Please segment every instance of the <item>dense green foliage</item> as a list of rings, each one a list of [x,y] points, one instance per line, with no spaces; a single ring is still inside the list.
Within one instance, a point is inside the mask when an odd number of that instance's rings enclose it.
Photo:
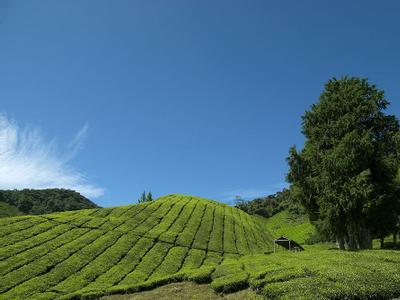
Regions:
[[[2,217],[6,217],[22,215],[24,214],[22,212],[18,210],[18,208],[14,206],[4,202],[0,202],[0,218]]]
[[[288,210],[291,214],[300,216],[306,213],[305,212],[300,202],[295,199],[291,193],[290,189],[283,189],[282,191],[265,197],[255,199],[250,201],[246,201],[240,198],[236,199],[234,206],[252,215],[259,215],[265,217],[271,217],[276,214],[284,210]]]
[[[0,219],[0,299],[70,299],[85,294],[94,297],[108,293],[115,293],[144,290],[173,281],[189,280],[199,282],[209,282],[216,267],[226,258],[232,258],[271,250],[272,241],[265,229],[265,223],[263,219],[251,216],[235,208],[209,200],[188,196],[173,195],[163,197],[155,201],[124,207],[70,211],[37,216],[26,216]]]
[[[290,168],[288,178],[295,198],[300,199],[312,220],[325,231],[333,232],[341,249],[346,246],[351,249],[372,247],[372,238],[384,236],[395,231],[400,209],[399,186],[395,181],[398,168],[399,138],[399,125],[397,117],[383,113],[389,103],[384,97],[384,93],[363,79],[345,77],[339,80],[333,79],[327,83],[318,103],[312,106],[303,117],[302,131],[306,137],[304,148],[298,153],[295,148],[291,148],[288,160]]]
[[[0,216],[8,216],[26,214],[42,214],[63,211],[84,209],[97,207],[97,205],[75,191],[63,189],[45,189],[41,190],[29,189],[24,189],[22,190],[0,190]]]

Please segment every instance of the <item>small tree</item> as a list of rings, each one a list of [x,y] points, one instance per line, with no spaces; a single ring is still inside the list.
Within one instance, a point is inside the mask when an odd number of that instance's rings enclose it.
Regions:
[[[141,196],[138,200],[138,203],[142,203],[149,202],[153,201],[152,193],[151,192],[147,193],[144,191]]]
[[[148,202],[149,202],[153,201],[152,194],[150,191],[147,195],[146,200]]]
[[[235,198],[234,203],[236,208],[238,208],[246,212],[248,212],[247,207],[247,201],[244,200],[240,195],[236,195]]]
[[[147,198],[146,196],[146,192],[144,191],[141,196],[138,200],[138,203],[142,203],[146,202]]]

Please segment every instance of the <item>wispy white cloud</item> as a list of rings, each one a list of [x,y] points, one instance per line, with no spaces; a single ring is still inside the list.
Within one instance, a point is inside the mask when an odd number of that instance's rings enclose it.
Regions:
[[[234,189],[221,193],[221,201],[228,203],[233,204],[234,200],[235,200],[236,196],[240,196],[242,199],[247,200],[251,200],[260,197],[264,197],[275,193],[282,190],[283,188],[287,187],[287,183],[276,183],[278,184],[273,184],[268,186],[265,188],[250,188]]]
[[[68,155],[66,160],[70,160],[71,159],[81,150],[86,139],[88,134],[89,126],[87,122],[77,133],[73,139],[69,144],[68,150]]]
[[[0,114],[0,189],[45,188],[63,188],[76,190],[86,197],[93,198],[99,197],[104,193],[103,189],[92,184],[88,180],[83,174],[73,169],[70,165],[70,161],[78,152],[81,149],[89,127],[86,123],[78,132],[70,144],[65,154],[58,151],[55,139],[48,141],[45,140],[38,129],[28,127],[21,129],[15,121],[8,118],[4,115]]]

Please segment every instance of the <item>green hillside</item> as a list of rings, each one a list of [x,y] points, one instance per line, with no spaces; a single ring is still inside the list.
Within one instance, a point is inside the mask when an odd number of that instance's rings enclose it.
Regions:
[[[388,299],[400,296],[400,257],[398,252],[378,250],[357,252],[328,250],[328,246],[309,246],[306,251],[299,253],[286,251],[270,254],[273,236],[279,234],[301,241],[310,233],[310,224],[300,220],[290,220],[290,216],[282,213],[268,220],[258,216],[251,216],[236,208],[202,198],[180,195],[169,195],[152,202],[122,207],[62,212],[37,216],[23,216],[0,219],[0,299],[96,299],[103,295],[132,293],[151,289],[174,282],[189,281],[208,283],[216,293],[230,293],[249,288],[268,298],[277,299],[363,299],[372,296],[377,299]],[[176,299],[172,293],[170,299]]]
[[[0,299],[41,299],[70,298],[76,295],[88,294],[95,295],[145,289],[165,282],[183,280],[210,281],[210,277],[215,268],[225,258],[233,258],[248,254],[262,253],[271,249],[271,238],[265,231],[265,225],[261,219],[249,215],[235,208],[212,201],[194,197],[178,195],[170,195],[153,202],[123,207],[64,212],[38,216],[28,216],[9,218],[0,220]]]
[[[308,220],[307,216],[296,216],[289,213],[289,211],[283,211],[267,219],[266,225],[271,234],[276,238],[280,236],[284,236],[291,239],[296,241],[301,244],[302,244],[311,236],[314,231],[314,227]]]

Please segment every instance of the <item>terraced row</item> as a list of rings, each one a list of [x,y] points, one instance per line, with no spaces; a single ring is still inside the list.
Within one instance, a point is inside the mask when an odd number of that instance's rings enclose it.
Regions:
[[[358,252],[349,252],[343,251],[315,249],[311,247],[306,251],[297,253],[285,252],[267,255],[249,255],[243,256],[238,259],[226,259],[213,271],[211,287],[218,292],[232,292],[249,287],[261,294],[267,299],[394,299],[400,297],[400,257],[396,251],[379,251],[373,250]]]
[[[31,217],[14,217],[1,224],[0,239],[0,299],[39,299],[78,298],[83,294],[99,295],[104,293],[140,289],[158,284],[163,281],[190,279],[199,281],[210,280],[211,273],[223,258],[262,252],[270,249],[271,239],[262,228],[261,221],[231,207],[209,200],[188,196],[170,195],[153,202],[125,207],[86,210]]]

